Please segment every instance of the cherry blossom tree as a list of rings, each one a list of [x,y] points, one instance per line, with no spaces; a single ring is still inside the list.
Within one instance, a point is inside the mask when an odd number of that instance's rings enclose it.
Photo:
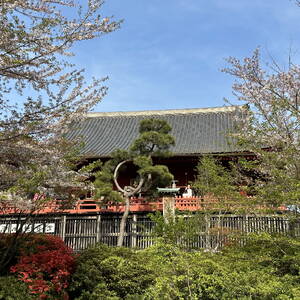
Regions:
[[[85,113],[101,100],[106,93],[107,89],[103,84],[106,78],[94,79],[87,85],[84,75],[84,70],[77,69],[71,62],[69,56],[75,55],[71,52],[73,45],[77,42],[93,39],[113,31],[120,26],[120,21],[114,21],[110,18],[99,15],[103,0],[89,0],[81,6],[74,0],[27,0],[2,0],[0,10],[0,166],[0,199],[4,201],[13,200],[21,207],[32,205],[32,198],[34,194],[52,191],[55,187],[68,184],[74,180],[74,172],[70,171],[70,159],[74,154],[73,145],[62,137],[64,133],[70,123],[84,117]]]
[[[260,163],[255,165],[261,174],[260,178],[257,182],[256,189],[257,196],[263,202],[275,205],[286,204],[296,204],[300,202],[300,88],[300,66],[290,62],[287,70],[283,69],[273,60],[270,64],[263,67],[261,62],[259,49],[256,49],[252,56],[241,61],[231,56],[228,60],[230,66],[223,71],[235,77],[235,82],[233,86],[233,91],[237,100],[247,104],[248,107],[238,120],[239,130],[235,136],[243,149],[247,149],[256,154]]]
[[[45,202],[55,197],[68,194],[70,185],[80,186],[78,174],[71,169],[78,145],[77,141],[71,143],[64,138],[64,134],[71,123],[80,119],[97,103],[105,96],[107,89],[104,85],[105,78],[93,78],[89,84],[85,79],[85,72],[74,65],[70,57],[74,43],[94,39],[118,29],[121,22],[109,17],[104,17],[99,14],[103,1],[99,0],[80,1],[72,0],[1,0],[0,9],[0,164],[0,208],[7,212],[7,207],[13,207],[14,211],[25,214],[25,222],[34,216],[33,213],[41,208]],[[23,221],[18,228],[15,236],[0,260],[0,273],[10,263],[16,249],[16,241],[23,231]]]

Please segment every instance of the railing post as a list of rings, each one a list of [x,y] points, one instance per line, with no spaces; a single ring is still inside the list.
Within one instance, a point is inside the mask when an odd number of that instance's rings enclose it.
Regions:
[[[205,223],[205,248],[206,250],[210,250],[211,248],[211,237],[210,233],[211,221],[211,216],[208,216],[206,213],[205,215],[205,219],[204,217]]]
[[[101,239],[101,215],[99,214],[97,215],[96,228],[96,242],[99,243]]]
[[[131,243],[131,247],[134,248],[137,246],[137,215],[135,214],[133,214],[132,219],[132,226]]]
[[[247,215],[245,216],[244,217],[244,233],[248,234],[250,231],[249,224],[250,226],[249,221],[249,216]]]
[[[163,215],[164,219],[167,224],[171,221],[171,222],[175,220],[175,198],[173,197],[164,197],[162,198],[163,204]]]
[[[61,219],[60,226],[60,236],[65,243],[65,239],[66,225],[66,215],[63,215]]]

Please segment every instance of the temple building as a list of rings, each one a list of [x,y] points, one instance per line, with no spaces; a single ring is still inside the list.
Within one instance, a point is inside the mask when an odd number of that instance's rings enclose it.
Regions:
[[[121,149],[128,150],[133,141],[138,135],[139,124],[141,120],[148,118],[156,118],[166,120],[172,128],[171,134],[175,139],[175,146],[171,148],[172,156],[167,158],[154,160],[154,163],[165,164],[173,175],[177,186],[186,186],[194,179],[196,167],[200,157],[205,154],[209,154],[220,157],[224,164],[235,157],[243,155],[249,155],[249,153],[241,151],[229,134],[235,132],[237,117],[241,116],[245,111],[245,106],[222,106],[224,107],[167,110],[137,111],[120,112],[88,113],[87,118],[82,122],[73,127],[72,131],[67,135],[70,140],[81,139],[84,145],[81,151],[82,161],[89,161],[97,159],[107,160],[112,152],[117,149]],[[128,169],[122,178],[124,185],[130,184],[130,180],[134,175],[134,170]]]
[[[192,184],[196,174],[196,167],[202,155],[211,155],[217,157],[225,166],[231,161],[241,157],[251,158],[254,154],[241,150],[231,135],[236,131],[237,119],[244,116],[247,111],[246,106],[223,106],[225,107],[185,109],[141,111],[90,113],[81,121],[73,125],[65,137],[73,141],[79,140],[83,142],[80,155],[80,164],[84,165],[95,160],[100,159],[105,162],[109,159],[112,152],[118,149],[128,150],[133,142],[139,135],[139,127],[141,120],[152,118],[162,119],[168,122],[172,129],[170,134],[175,138],[175,144],[171,149],[172,155],[164,158],[153,158],[154,163],[166,165],[174,177],[173,187],[180,188],[180,193],[177,193],[175,207],[179,210],[188,211],[204,210],[207,206],[203,205],[202,200],[195,195]],[[48,203],[44,209],[39,210],[38,214],[61,212],[70,214],[99,213],[120,213],[125,209],[123,204],[107,203],[103,205],[92,197],[92,194],[88,193],[81,196],[74,206],[62,209],[61,204],[65,199],[58,199]],[[131,200],[131,212],[146,212],[158,210],[162,210],[162,204],[160,200],[152,203],[144,199],[142,191]],[[133,164],[129,164],[119,175],[118,180],[121,186],[132,185],[137,175],[136,168]],[[5,212],[13,215],[14,209]]]

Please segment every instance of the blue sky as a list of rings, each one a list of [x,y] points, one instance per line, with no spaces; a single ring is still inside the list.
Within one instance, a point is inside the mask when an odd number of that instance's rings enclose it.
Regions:
[[[109,90],[108,95],[95,107],[94,111],[117,111],[211,107],[224,105],[224,97],[228,98],[234,103],[231,88],[234,79],[220,71],[226,65],[225,58],[231,56],[242,58],[250,55],[256,47],[261,46],[264,61],[271,55],[282,64],[286,63],[290,47],[295,61],[299,61],[300,41],[300,9],[293,0],[119,0],[106,0],[102,10],[103,17],[114,15],[116,19],[125,19],[120,30],[93,41],[85,42],[75,47],[76,56],[74,59],[77,65],[85,68],[88,76],[102,77],[109,76],[107,83]]]

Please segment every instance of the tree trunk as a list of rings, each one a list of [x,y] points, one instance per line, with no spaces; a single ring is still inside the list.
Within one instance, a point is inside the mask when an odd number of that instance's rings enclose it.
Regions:
[[[130,209],[130,196],[131,196],[140,191],[142,187],[144,182],[144,178],[141,178],[137,187],[129,187],[122,189],[117,180],[118,176],[118,172],[121,166],[126,163],[130,161],[131,160],[127,160],[120,162],[115,169],[113,178],[116,186],[119,192],[123,193],[123,195],[125,199],[125,210],[121,219],[120,225],[120,229],[117,244],[118,248],[119,247],[123,246],[124,238],[126,223],[129,213]]]
[[[124,238],[126,223],[129,214],[130,208],[130,201],[128,196],[125,196],[125,209],[121,219],[120,226],[120,230],[118,238],[117,245],[119,247],[123,246]]]

